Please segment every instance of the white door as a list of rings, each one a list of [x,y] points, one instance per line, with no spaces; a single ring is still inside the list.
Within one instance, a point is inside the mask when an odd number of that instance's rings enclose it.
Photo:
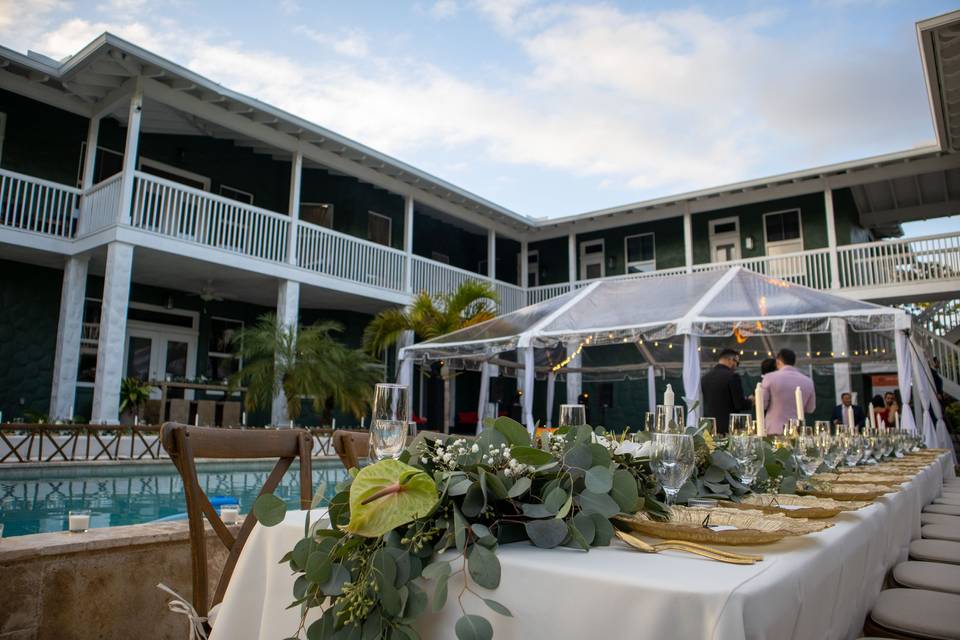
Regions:
[[[587,280],[597,278],[601,278],[605,276],[604,252],[604,240],[599,240],[586,241],[580,243],[580,280]]]
[[[711,257],[711,263],[726,262],[741,259],[739,222],[737,217],[712,220],[709,224],[709,237]]]
[[[137,324],[129,323],[125,346],[125,377],[134,377],[144,380],[163,380],[168,376],[175,379],[191,378],[195,377],[197,340],[195,334],[189,332],[173,330],[161,325]],[[160,399],[159,389],[154,389],[150,398]]]

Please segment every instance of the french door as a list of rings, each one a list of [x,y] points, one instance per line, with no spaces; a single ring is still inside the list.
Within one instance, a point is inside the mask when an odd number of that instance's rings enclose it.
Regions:
[[[168,376],[174,379],[194,378],[196,365],[197,338],[195,332],[178,330],[163,325],[129,322],[125,346],[125,377],[133,377],[143,380],[165,380]],[[155,388],[150,397],[160,399],[160,391]]]

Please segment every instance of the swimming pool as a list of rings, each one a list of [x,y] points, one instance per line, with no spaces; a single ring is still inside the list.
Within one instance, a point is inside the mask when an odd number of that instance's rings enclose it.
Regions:
[[[3,537],[67,530],[67,513],[72,509],[90,509],[92,528],[144,523],[184,513],[186,509],[182,480],[170,461],[160,462],[99,465],[91,464],[26,469],[0,468],[0,520],[4,525]],[[209,497],[219,496],[237,498],[242,513],[247,513],[273,466],[273,461],[213,462],[200,461],[198,465],[199,483]],[[344,478],[346,473],[339,461],[315,461],[312,466],[314,493],[324,484],[326,497],[332,497],[336,483]],[[294,463],[274,493],[294,508],[299,504],[298,464]]]

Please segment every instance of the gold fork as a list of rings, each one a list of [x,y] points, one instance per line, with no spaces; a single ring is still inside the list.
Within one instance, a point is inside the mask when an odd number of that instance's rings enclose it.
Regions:
[[[616,529],[616,536],[633,548],[646,553],[656,553],[663,550],[679,550],[722,562],[743,565],[751,565],[762,560],[762,556],[733,553],[687,541],[669,540],[652,545],[644,541],[638,537]]]

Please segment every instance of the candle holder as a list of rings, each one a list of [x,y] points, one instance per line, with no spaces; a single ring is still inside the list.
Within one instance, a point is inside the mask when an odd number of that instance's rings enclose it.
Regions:
[[[232,505],[225,505],[220,508],[220,515],[221,519],[225,525],[234,525],[238,523],[240,515],[240,508],[238,504]]]
[[[87,509],[69,510],[68,517],[68,530],[72,533],[79,533],[86,532],[90,527],[90,522],[91,512]]]

